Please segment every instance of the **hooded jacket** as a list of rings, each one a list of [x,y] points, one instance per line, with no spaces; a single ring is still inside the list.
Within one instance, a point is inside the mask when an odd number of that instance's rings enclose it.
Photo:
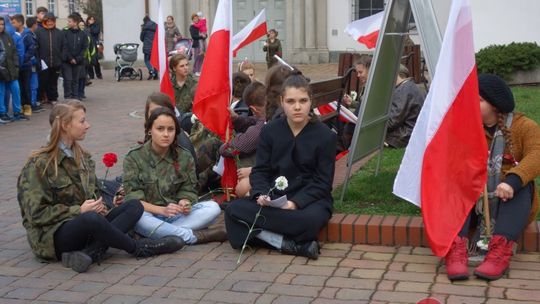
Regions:
[[[76,65],[84,64],[84,53],[88,47],[88,37],[86,33],[82,31],[78,28],[74,29],[67,29],[63,31],[64,37],[64,41],[62,49],[62,62],[71,64],[70,62],[73,58],[76,62]]]
[[[57,68],[61,67],[62,61],[61,57],[62,55],[62,50],[64,38],[62,32],[54,26],[50,28],[45,27],[45,23],[43,27],[39,27],[36,31],[36,35],[38,46],[38,57],[46,63],[48,67]]]
[[[34,64],[35,66],[37,62],[37,39],[35,34],[26,27],[23,31],[22,35],[21,35],[25,50],[24,56],[22,61],[21,70],[30,70]]]
[[[5,55],[5,60],[3,60],[3,64],[1,61],[0,74],[0,81],[12,81],[18,79],[19,69],[19,60],[15,44],[10,34],[5,31],[0,33],[0,39],[3,46],[4,51]]]
[[[143,25],[141,30],[140,39],[143,43],[143,53],[147,55],[151,53],[154,36],[156,32],[157,28],[157,24],[150,20]]]

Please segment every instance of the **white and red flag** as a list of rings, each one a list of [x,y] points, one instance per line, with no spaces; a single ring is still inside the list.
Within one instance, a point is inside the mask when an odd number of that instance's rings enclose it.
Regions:
[[[453,0],[439,58],[431,87],[414,129],[394,184],[394,193],[399,196],[421,207],[423,220],[429,244],[434,254],[441,257],[446,255],[454,239],[461,229],[468,215],[483,191],[487,176],[487,163],[488,149],[482,124],[479,103],[479,93],[473,39],[472,17],[469,0]]]
[[[233,36],[232,41],[233,56],[236,57],[238,50],[247,45],[255,41],[261,37],[267,34],[267,26],[265,8],[241,30],[237,34]]]
[[[165,31],[164,26],[165,22],[162,5],[163,1],[162,0],[158,0],[158,16],[157,29],[154,37],[151,54],[151,59],[150,61],[151,65],[159,71],[160,81],[160,92],[167,94],[170,98],[174,106],[175,103],[174,90],[171,81],[169,72],[167,51],[165,43]]]
[[[215,18],[207,49],[202,67],[201,73],[193,104],[193,112],[205,127],[220,137],[223,142],[228,142],[232,133],[232,126],[229,109],[231,97],[232,55],[231,40],[232,42],[232,0],[220,0],[217,7]],[[221,181],[223,188],[233,188],[236,184],[237,179],[235,162],[234,158],[225,158],[224,171]]]
[[[352,22],[345,28],[345,32],[351,36],[352,38],[360,43],[365,44],[368,49],[371,49],[375,47],[382,24],[384,15],[384,11],[375,14]]]

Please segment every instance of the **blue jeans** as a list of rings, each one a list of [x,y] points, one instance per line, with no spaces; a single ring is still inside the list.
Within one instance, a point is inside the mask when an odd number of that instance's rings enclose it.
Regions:
[[[13,80],[11,81],[0,81],[0,114],[6,114],[8,110],[9,106],[9,95],[11,94],[13,105],[13,113],[16,114],[21,113],[21,97],[19,84],[18,80]]]
[[[197,239],[193,233],[193,230],[198,230],[209,227],[214,222],[221,212],[219,205],[213,201],[207,201],[198,203],[192,206],[191,212],[187,215],[180,214],[173,217],[166,217],[159,215],[154,215],[145,211],[135,226],[134,230],[138,233],[148,238],[154,239],[158,239],[163,237],[172,235],[180,237],[188,244],[193,244],[197,242]]]
[[[37,97],[39,85],[38,74],[37,72],[32,72],[31,77],[30,85],[31,95],[31,102],[32,106],[36,106],[37,101]]]
[[[155,75],[157,74],[157,72],[151,64],[150,62],[151,56],[150,54],[144,54],[144,62],[150,74]]]

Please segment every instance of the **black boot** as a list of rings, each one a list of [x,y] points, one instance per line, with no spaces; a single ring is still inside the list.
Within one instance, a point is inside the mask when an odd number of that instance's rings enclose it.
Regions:
[[[98,242],[92,242],[91,244],[82,250],[86,254],[91,257],[93,263],[97,263],[99,265],[105,258],[105,254],[108,249],[108,247]]]
[[[154,77],[154,73],[150,72],[148,77],[147,80],[152,80]]]
[[[299,256],[303,256],[317,261],[319,254],[319,245],[317,241],[312,241],[300,244],[298,244],[292,240],[283,237],[283,241],[281,247],[281,252],[285,254]]]
[[[135,241],[137,246],[132,254],[138,258],[144,258],[162,254],[171,253],[175,252],[181,249],[186,245],[182,238],[175,236],[167,236],[156,240],[144,238]]]
[[[79,273],[86,272],[92,263],[92,259],[89,255],[82,251],[72,251],[70,252],[66,252],[62,253],[61,260],[63,266],[69,268],[70,268]]]

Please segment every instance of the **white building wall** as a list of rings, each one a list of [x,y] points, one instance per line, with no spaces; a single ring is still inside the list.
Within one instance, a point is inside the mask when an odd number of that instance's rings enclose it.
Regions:
[[[138,60],[143,60],[142,49],[142,44],[139,39],[142,20],[145,14],[145,10],[143,2],[140,4],[134,5],[134,0],[102,0],[103,6],[104,32],[103,30],[104,42],[104,61],[114,61],[115,57],[113,46],[117,43],[140,43]]]
[[[540,0],[521,0],[517,1],[499,0],[471,0],[474,33],[475,49],[478,50],[492,44],[507,44],[513,42],[535,42],[540,44],[540,19],[538,15],[540,11]],[[330,51],[366,51],[366,47],[356,42],[344,32],[345,27],[352,21],[352,0],[328,0],[328,47]],[[442,34],[446,25],[451,1],[447,0],[432,0]],[[414,41],[418,41],[417,37],[411,37]]]

